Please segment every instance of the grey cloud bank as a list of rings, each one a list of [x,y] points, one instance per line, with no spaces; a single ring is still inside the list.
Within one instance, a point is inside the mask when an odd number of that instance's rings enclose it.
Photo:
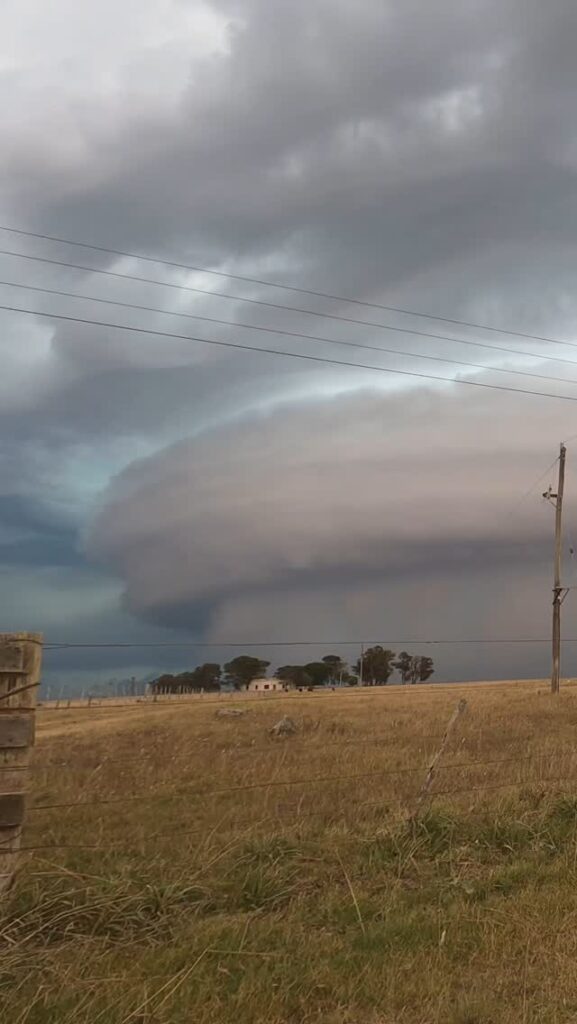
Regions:
[[[151,623],[187,627],[202,611],[206,616],[206,638],[219,641],[344,638],[421,636],[436,638],[546,636],[550,625],[550,508],[537,500],[538,490],[516,508],[518,497],[552,447],[559,418],[545,409],[521,435],[516,426],[524,414],[521,399],[503,399],[499,418],[491,416],[491,400],[468,400],[423,392],[415,397],[367,392],[339,400],[293,405],[179,443],[131,466],[116,481],[89,538],[90,555],[106,558],[126,585],[126,607]],[[484,652],[482,666],[498,660]]]
[[[374,0],[238,0],[74,3],[7,0],[0,15],[0,95],[6,115],[0,162],[0,222],[300,285],[575,340],[574,262],[577,236],[576,6],[569,2]],[[230,637],[401,632],[418,625],[439,633],[539,632],[548,625],[549,521],[540,506],[520,519],[502,515],[553,457],[559,440],[577,432],[571,404],[418,384],[364,372],[295,363],[71,324],[56,326],[41,311],[102,318],[104,309],[83,301],[39,297],[0,284],[0,304],[29,306],[34,318],[0,311],[0,517],[0,556],[18,595],[18,612],[66,638],[110,636],[115,621],[134,636]],[[103,280],[82,271],[34,265],[0,254],[0,280],[42,285],[268,326],[311,331],[308,317],[144,285]],[[576,379],[554,356],[572,357],[570,348],[506,342],[536,351],[534,360],[398,336],[392,346]],[[137,262],[0,234],[0,247],[139,274]],[[443,656],[447,674],[525,672],[535,664],[533,657],[481,654],[482,665]],[[109,310],[117,322],[196,334],[195,324],[153,314]],[[391,346],[393,337],[376,329],[315,322],[329,336]],[[203,325],[207,337],[284,347],[286,342],[241,329]],[[210,288],[210,277],[148,266],[147,277]],[[290,294],[236,282],[229,292],[295,304]],[[13,512],[25,498],[42,515],[18,532]],[[416,358],[382,356],[382,365],[436,373]],[[480,380],[531,386],[529,380],[473,371]],[[348,313],[350,306],[311,299],[311,308]],[[47,571],[59,614],[45,608]],[[421,322],[390,315],[386,322],[421,327]],[[4,621],[13,623],[14,604],[5,597]],[[310,351],[313,343],[293,342],[293,351]],[[480,331],[453,332],[480,341]]]

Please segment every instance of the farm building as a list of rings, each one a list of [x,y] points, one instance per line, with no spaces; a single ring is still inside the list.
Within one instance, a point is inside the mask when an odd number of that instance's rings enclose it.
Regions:
[[[274,677],[268,678],[257,678],[252,680],[246,687],[247,692],[269,692],[282,691],[288,688],[286,684]]]

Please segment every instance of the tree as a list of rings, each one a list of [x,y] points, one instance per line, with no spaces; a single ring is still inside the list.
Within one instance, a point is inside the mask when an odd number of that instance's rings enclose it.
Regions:
[[[221,667],[218,663],[204,663],[195,669],[193,675],[196,688],[208,691],[217,691],[220,689]]]
[[[406,651],[402,651],[398,656],[393,666],[399,673],[403,684],[408,683],[412,679],[413,665],[414,659]]]
[[[310,677],[314,686],[322,686],[326,684],[330,677],[330,667],[323,661],[319,662],[312,662],[305,665],[304,668],[305,673]]]
[[[175,685],[172,692],[180,693],[181,694],[190,693],[200,688],[197,683],[196,678],[196,669],[194,670],[186,671],[179,674],[175,677]]]
[[[362,672],[361,669],[361,659],[359,659],[354,668],[360,679],[362,677],[364,685],[381,685],[386,684],[393,670],[393,659],[396,657],[394,652],[379,645],[367,649],[364,653],[362,660]]]
[[[329,676],[328,678],[331,683],[345,681],[344,677],[347,675],[347,663],[337,655],[327,655],[322,658],[322,662],[329,667]]]
[[[411,682],[414,684],[418,682],[424,682],[430,678],[434,673],[434,664],[432,658],[424,656],[412,657],[411,676]]]
[[[290,685],[297,687],[307,687],[312,685],[312,678],[308,674],[304,666],[298,665],[286,665],[278,668],[276,674],[277,678]]]
[[[171,674],[165,674],[152,681],[150,685],[151,691],[156,694],[163,693],[169,693],[174,692],[174,689],[176,677]]]
[[[250,683],[253,679],[262,677],[265,673],[271,662],[254,657],[245,655],[240,655],[224,665],[225,681],[230,684],[236,689],[240,689]]]

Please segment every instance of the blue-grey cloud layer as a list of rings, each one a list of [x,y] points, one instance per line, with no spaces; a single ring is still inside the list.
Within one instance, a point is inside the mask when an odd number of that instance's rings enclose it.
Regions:
[[[0,13],[4,48],[0,85],[7,125],[0,160],[0,221],[224,269],[574,340],[577,321],[572,270],[577,238],[577,71],[573,51],[577,12],[569,0],[443,0],[439,3],[371,0],[231,0],[83,5],[27,0]],[[455,580],[467,576],[473,596],[469,606],[488,630],[539,629],[545,616],[547,520],[520,529],[515,518],[489,529],[490,512],[523,491],[562,437],[576,431],[572,405],[494,395],[477,402],[473,390],[389,393],[394,377],[222,351],[99,328],[57,324],[40,313],[57,311],[252,344],[288,345],[259,333],[29,294],[0,285],[0,301],[36,309],[36,319],[5,313],[0,320],[0,559],[14,584],[5,608],[63,636],[98,635],[125,620],[119,598],[149,628],[183,627],[198,635],[280,632],[303,625],[331,633],[395,617],[385,593],[397,578],[399,615],[428,623],[410,565],[419,565],[436,605],[430,628],[454,633]],[[281,327],[577,379],[577,372],[553,360],[571,349],[509,340],[508,345],[536,352],[534,358],[509,356],[263,309],[243,303],[242,295],[291,302],[291,294],[229,283],[236,302],[50,268],[0,255],[0,279],[55,287],[261,325]],[[0,234],[0,246],[142,275],[141,264]],[[217,287],[216,279],[147,265],[144,275],[179,284]],[[371,357],[385,366],[452,375],[455,371],[408,357]],[[170,474],[177,460],[192,492],[184,517]],[[478,379],[537,387],[532,380],[472,371]],[[453,495],[447,507],[435,503],[434,470]],[[350,306],[310,299],[310,308],[350,313]],[[423,469],[422,452],[438,422],[444,425]],[[489,563],[499,580],[496,599],[482,581]],[[50,612],[44,611],[48,575],[59,596]],[[335,434],[354,439],[334,463]],[[300,457],[310,444],[316,460],[312,479]],[[382,322],[422,326],[421,322],[383,313]],[[122,490],[129,481],[143,488],[137,500]],[[220,517],[227,533],[220,552],[216,540]],[[345,351],[319,345],[318,352],[339,358]],[[526,577],[522,598],[508,585]],[[575,386],[540,386],[577,395]],[[460,336],[481,341],[481,333],[462,329]],[[294,342],[293,351],[310,351],[312,343]],[[209,499],[220,480],[222,501]]]

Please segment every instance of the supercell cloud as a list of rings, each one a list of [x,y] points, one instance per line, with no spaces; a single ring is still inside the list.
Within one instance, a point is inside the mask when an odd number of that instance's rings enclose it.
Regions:
[[[223,349],[49,318],[52,313],[252,345],[577,397],[571,348],[435,322],[0,232],[0,305],[26,307],[33,315],[0,310],[0,554],[4,571],[4,628],[43,628],[58,639],[159,638],[223,639],[415,635],[546,635],[550,610],[550,517],[533,496],[509,512],[555,455],[559,441],[577,432],[573,403]],[[6,116],[0,164],[0,223],[189,264],[577,342],[577,314],[573,274],[577,241],[577,67],[573,54],[577,12],[570,0],[443,0],[431,5],[418,0],[141,0],[137,3],[7,0],[0,14],[0,96]],[[532,674],[545,669],[546,654],[443,651],[443,675]],[[251,304],[257,299],[509,348],[507,353]],[[229,325],[26,291],[20,283],[228,321]],[[400,350],[387,355],[251,330],[251,325]],[[89,267],[156,279],[156,285],[91,274]],[[110,672],[112,655],[85,654],[85,667]],[[76,269],[20,259],[6,251],[83,265]],[[130,666],[142,671],[164,666],[155,654]],[[561,382],[508,375],[498,369],[561,378]],[[450,363],[451,357],[481,365],[470,369]]]

